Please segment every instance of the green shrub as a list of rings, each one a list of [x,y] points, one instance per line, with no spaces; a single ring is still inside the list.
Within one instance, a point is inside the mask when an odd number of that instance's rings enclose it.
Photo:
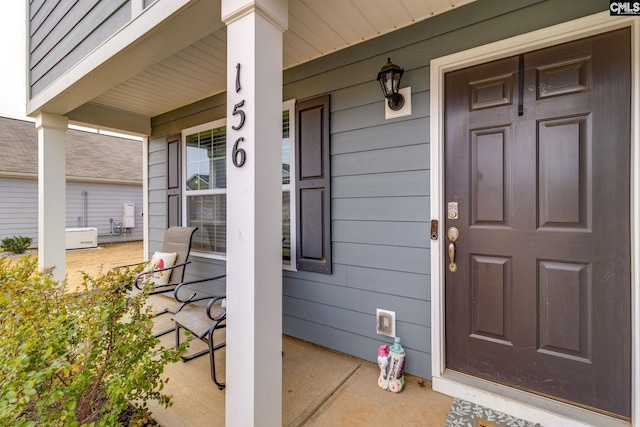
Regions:
[[[137,425],[142,424],[141,417],[148,414],[146,401],[155,400],[165,407],[171,405],[171,397],[161,393],[166,380],[161,378],[165,365],[177,361],[187,348],[168,349],[159,345],[159,340],[151,334],[153,309],[146,304],[147,291],[131,297],[131,284],[136,271],[115,271],[92,278],[85,275],[81,292],[73,294],[66,291],[65,284],[56,282],[50,272],[40,272],[35,258],[23,257],[13,263],[0,258],[0,372],[0,425],[23,426],[119,426],[118,416],[132,405],[139,416]]]
[[[16,254],[21,254],[25,253],[30,246],[32,242],[32,238],[23,236],[15,236],[2,239],[1,243],[3,248],[8,251],[12,252]]]

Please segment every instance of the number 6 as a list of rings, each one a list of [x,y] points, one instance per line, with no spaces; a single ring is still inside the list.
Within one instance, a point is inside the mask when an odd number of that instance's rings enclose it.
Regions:
[[[235,141],[232,152],[232,158],[233,164],[237,167],[241,167],[244,165],[246,158],[246,154],[244,149],[240,148],[238,148],[238,144],[242,141],[244,141],[244,137],[240,137]]]

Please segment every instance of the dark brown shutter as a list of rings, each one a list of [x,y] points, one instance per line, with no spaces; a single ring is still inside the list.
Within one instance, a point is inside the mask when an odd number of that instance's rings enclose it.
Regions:
[[[311,271],[330,274],[332,265],[331,261],[330,174],[330,120],[329,95],[319,97],[303,101],[296,104],[297,136],[296,140],[297,168],[296,180],[297,202],[297,254],[296,265],[299,270]]]
[[[181,226],[181,156],[180,143],[181,139],[179,134],[167,137],[167,215],[168,227],[173,226]]]

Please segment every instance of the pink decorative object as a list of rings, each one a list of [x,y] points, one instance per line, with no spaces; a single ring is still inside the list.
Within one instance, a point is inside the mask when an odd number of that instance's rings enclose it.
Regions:
[[[400,343],[400,338],[396,337],[394,344],[390,347],[386,344],[379,346],[377,361],[380,368],[380,375],[378,379],[378,386],[384,389],[396,393],[402,392],[405,386],[404,375],[405,352]]]

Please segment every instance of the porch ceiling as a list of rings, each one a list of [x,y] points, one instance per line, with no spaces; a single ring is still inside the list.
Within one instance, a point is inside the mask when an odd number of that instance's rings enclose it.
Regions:
[[[289,68],[390,32],[476,0],[289,0],[289,28],[284,34],[283,69]],[[185,47],[181,47],[162,60],[147,64],[142,70],[122,81],[102,91],[84,107],[121,111],[147,117],[153,117],[207,97],[224,91],[226,87],[226,26],[211,25],[218,29]]]

